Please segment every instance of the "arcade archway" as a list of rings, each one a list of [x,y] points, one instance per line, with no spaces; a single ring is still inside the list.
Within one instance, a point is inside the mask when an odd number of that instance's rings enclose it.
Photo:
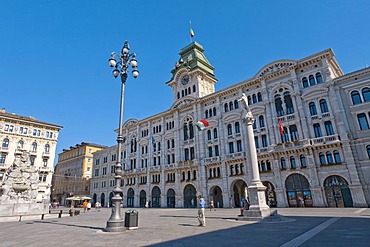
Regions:
[[[223,200],[222,191],[220,187],[219,186],[215,186],[210,189],[210,200],[212,200],[212,198],[214,202],[214,206],[217,208],[223,208]]]
[[[247,184],[242,180],[240,179],[236,181],[235,182],[233,186],[233,206],[236,207],[241,207],[243,198],[244,199],[247,198]]]
[[[127,192],[127,207],[134,207],[134,199],[135,193],[133,189],[131,188],[129,188]]]
[[[146,201],[146,192],[143,190],[141,190],[139,196],[140,204],[139,202],[140,207],[145,207]]]
[[[313,207],[313,204],[311,192],[309,186],[309,182],[305,176],[295,173],[297,174],[292,174],[288,176],[285,182],[285,185],[287,193],[289,207]]]
[[[156,187],[153,187],[152,192],[152,207],[155,208],[160,208],[161,206],[161,192],[159,187],[158,186],[154,186]]]
[[[324,182],[325,192],[326,200],[327,198],[328,207],[353,207],[353,202],[350,190],[347,181],[343,178],[342,177],[333,175],[326,178]]]
[[[275,189],[273,184],[267,181],[263,181],[262,183],[266,188],[265,194],[266,198],[266,203],[267,203],[269,207],[277,207],[277,203],[276,198]]]
[[[184,207],[187,208],[195,208],[197,204],[196,191],[195,187],[193,185],[189,184],[185,186],[184,191]]]
[[[175,191],[173,189],[169,189],[167,192],[167,207],[170,208],[175,208]]]

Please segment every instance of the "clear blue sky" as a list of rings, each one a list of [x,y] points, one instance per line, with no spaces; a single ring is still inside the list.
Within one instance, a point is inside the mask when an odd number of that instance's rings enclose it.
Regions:
[[[191,19],[196,41],[203,45],[206,57],[215,68],[215,75],[219,80],[215,88],[219,90],[254,76],[265,65],[278,59],[299,59],[328,48],[332,48],[341,67],[345,73],[360,69],[370,64],[370,1],[363,0],[347,1],[321,0],[313,1],[233,0],[229,1],[213,0],[189,0],[185,1],[171,0],[144,1],[100,0],[79,1],[57,0],[52,1],[28,0],[0,0],[0,108],[4,107],[10,112],[63,126],[58,141],[57,152],[83,141],[111,146],[117,144],[114,129],[118,128],[120,89],[120,80],[112,77],[108,62],[111,51],[119,52],[125,40],[129,41],[132,51],[136,53],[139,64],[140,76],[135,80],[129,76],[126,86],[124,121],[130,118],[142,119],[169,109],[172,104],[172,90],[165,84],[171,77],[171,71],[179,58],[178,52],[189,43],[189,21]]]

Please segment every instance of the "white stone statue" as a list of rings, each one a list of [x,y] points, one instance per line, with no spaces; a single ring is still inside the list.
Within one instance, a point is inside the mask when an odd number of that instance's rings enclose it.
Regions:
[[[247,112],[243,119],[247,121],[247,122],[251,122],[253,125],[254,119],[254,118],[248,104],[248,99],[246,95],[244,94],[246,93],[242,93],[242,97],[239,99],[238,100],[239,103],[240,101],[244,102],[245,108]]]

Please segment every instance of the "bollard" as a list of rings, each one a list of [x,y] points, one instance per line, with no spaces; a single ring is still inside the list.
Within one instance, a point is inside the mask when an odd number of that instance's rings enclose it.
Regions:
[[[44,214],[42,214],[41,219],[42,220],[44,220]]]
[[[63,210],[60,210],[58,217],[58,218],[62,218],[61,217]]]
[[[22,217],[20,214],[19,223],[21,221]]]

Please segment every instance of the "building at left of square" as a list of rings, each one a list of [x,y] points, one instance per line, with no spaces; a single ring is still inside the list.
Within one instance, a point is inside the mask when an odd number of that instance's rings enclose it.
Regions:
[[[49,205],[51,192],[51,185],[54,161],[59,132],[63,127],[58,125],[38,120],[33,117],[20,116],[14,113],[9,113],[3,108],[0,112],[0,139],[1,143],[0,150],[0,178],[2,182],[0,186],[0,205],[3,209],[0,213],[8,215],[15,215],[30,212],[35,212]]]

